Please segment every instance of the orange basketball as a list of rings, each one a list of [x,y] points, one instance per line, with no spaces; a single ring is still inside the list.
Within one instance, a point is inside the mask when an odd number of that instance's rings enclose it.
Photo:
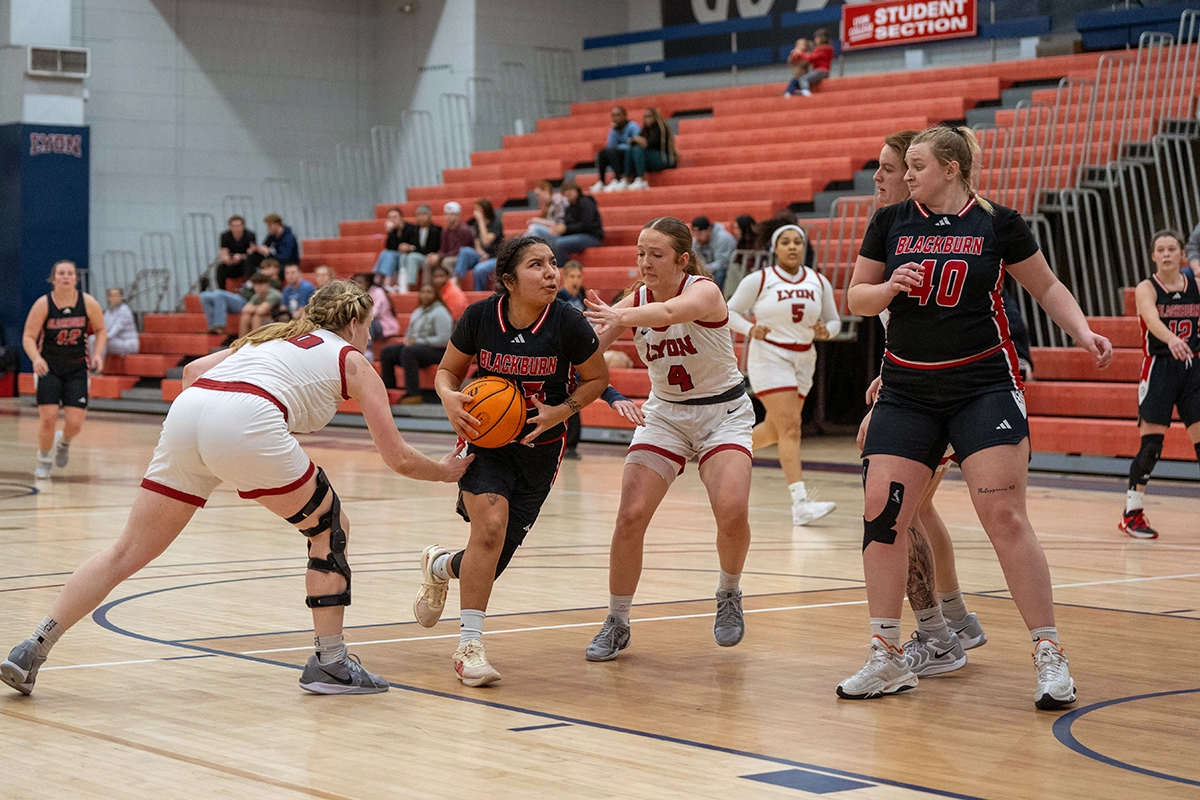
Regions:
[[[469,441],[478,446],[485,448],[498,448],[508,444],[516,438],[526,423],[526,408],[524,398],[515,383],[499,377],[489,376],[474,379],[461,390],[472,398],[465,406],[465,410],[479,421],[479,434]]]

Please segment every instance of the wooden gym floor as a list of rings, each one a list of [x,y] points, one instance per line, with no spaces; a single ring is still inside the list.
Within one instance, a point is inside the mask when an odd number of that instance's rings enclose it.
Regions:
[[[303,539],[265,510],[222,487],[169,550],[62,638],[29,698],[0,686],[0,743],[5,759],[0,796],[245,797],[838,797],[1195,797],[1200,791],[1200,683],[1195,670],[1200,622],[1200,485],[1159,482],[1150,487],[1147,513],[1162,535],[1152,542],[1130,540],[1115,529],[1125,489],[1119,480],[1038,475],[1031,480],[1030,512],[1052,565],[1059,622],[1080,696],[1068,714],[1035,711],[1028,639],[962,482],[953,472],[937,499],[956,542],[960,579],[990,638],[957,673],[925,680],[909,694],[865,702],[839,701],[833,687],[861,665],[868,633],[861,567],[861,491],[852,442],[826,439],[806,443],[807,483],[840,504],[835,514],[807,528],[791,528],[783,477],[777,468],[756,467],[751,503],[754,540],[743,582],[749,632],[738,648],[719,649],[710,636],[716,573],[714,527],[694,465],[677,481],[651,528],[631,647],[613,664],[587,664],[581,654],[606,613],[607,546],[618,500],[622,449],[583,445],[579,462],[567,462],[534,530],[493,593],[485,642],[503,681],[481,690],[459,685],[449,665],[457,634],[454,588],[442,624],[428,631],[412,620],[411,601],[421,578],[416,558],[427,543],[462,545],[468,528],[453,512],[455,487],[410,482],[385,471],[363,431],[330,430],[301,439],[330,476],[350,517],[355,604],[347,611],[348,639],[366,666],[392,680],[391,692],[371,697],[311,697],[296,684],[312,642],[303,596]],[[158,435],[158,417],[94,413],[73,448],[70,466],[34,483],[35,409],[0,403],[0,570],[0,648],[26,637],[72,569],[118,534]],[[449,437],[415,434],[409,438],[429,453],[446,452]]]

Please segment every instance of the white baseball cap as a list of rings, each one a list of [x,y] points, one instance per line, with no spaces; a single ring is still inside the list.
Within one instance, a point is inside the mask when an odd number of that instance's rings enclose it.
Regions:
[[[461,213],[462,209],[460,204],[454,201],[451,201],[444,204],[443,211],[445,214],[454,213]]]

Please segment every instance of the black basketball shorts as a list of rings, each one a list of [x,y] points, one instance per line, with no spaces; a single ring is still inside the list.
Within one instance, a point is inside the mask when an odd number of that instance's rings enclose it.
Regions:
[[[86,364],[82,363],[76,366],[51,365],[47,374],[37,379],[37,404],[71,407],[86,409],[88,405],[88,370]]]
[[[1193,359],[1190,363],[1178,360],[1169,355],[1150,356],[1144,360],[1142,375],[1138,391],[1139,402],[1138,411],[1139,419],[1151,424],[1170,426],[1173,408],[1177,408],[1186,427],[1200,422],[1200,358]]]
[[[559,438],[530,447],[516,442],[494,449],[480,448],[470,445],[466,451],[476,457],[459,481],[460,497],[457,511],[465,519],[469,519],[462,502],[461,492],[479,495],[494,494],[507,498],[509,505],[509,514],[506,539],[520,545],[535,522],[556,478],[564,449],[565,434]]]

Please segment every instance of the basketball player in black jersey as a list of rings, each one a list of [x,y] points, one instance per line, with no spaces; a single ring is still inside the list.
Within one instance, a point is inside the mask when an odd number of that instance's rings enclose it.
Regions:
[[[1048,563],[1026,515],[1025,498],[1029,444],[1022,386],[1000,294],[1005,270],[1009,271],[1068,333],[1105,368],[1111,360],[1111,343],[1092,333],[1075,299],[1053,275],[1023,219],[1014,210],[990,205],[972,191],[973,135],[969,129],[938,126],[916,136],[906,153],[906,178],[912,199],[878,210],[864,238],[848,294],[850,312],[868,317],[890,310],[881,392],[864,446],[864,567],[873,638],[867,665],[837,687],[841,698],[864,699],[911,689],[918,683],[900,649],[900,614],[907,576],[908,528],[921,497],[949,442],[955,448],[977,512],[999,558],[1011,593],[1033,637],[1038,680],[1035,701],[1039,708],[1060,708],[1075,701],[1075,688],[1057,636]]]
[[[78,290],[76,264],[64,260],[54,263],[49,281],[54,288],[34,303],[27,318],[23,334],[23,349],[32,362],[37,381],[37,402],[39,411],[38,454],[35,478],[50,478],[52,463],[64,468],[68,463],[70,442],[80,431],[85,419],[88,400],[88,368],[98,372],[102,369],[106,340],[106,332],[101,305],[92,296]],[[87,354],[87,337],[89,326],[96,337],[90,365]],[[56,432],[59,406],[65,407],[65,423],[62,431]]]
[[[425,628],[435,625],[442,611],[450,577],[460,579],[460,643],[452,659],[459,679],[468,686],[482,686],[500,679],[500,674],[487,661],[481,638],[484,618],[493,583],[507,565],[535,522],[557,474],[565,444],[565,420],[599,397],[608,384],[608,371],[593,328],[578,311],[557,297],[560,274],[551,250],[544,240],[536,237],[521,237],[505,242],[497,256],[496,295],[471,305],[458,321],[437,374],[436,387],[452,426],[463,437],[480,423],[463,409],[468,396],[459,391],[473,359],[478,357],[478,376],[498,376],[515,382],[525,395],[529,417],[525,429],[515,442],[496,449],[469,447],[476,459],[460,480],[459,513],[471,523],[470,538],[465,550],[454,553],[436,544],[426,548],[422,557],[423,584],[414,604],[414,614]]]
[[[1138,411],[1141,446],[1130,468],[1126,510],[1118,527],[1135,538],[1152,539],[1159,536],[1145,518],[1143,500],[1145,487],[1162,452],[1165,435],[1171,423],[1173,409],[1177,408],[1200,460],[1200,302],[1200,292],[1196,278],[1183,272],[1183,239],[1177,232],[1166,230],[1153,234],[1152,257],[1158,271],[1151,277],[1136,287],[1137,310],[1140,318],[1144,356],[1138,395]]]

